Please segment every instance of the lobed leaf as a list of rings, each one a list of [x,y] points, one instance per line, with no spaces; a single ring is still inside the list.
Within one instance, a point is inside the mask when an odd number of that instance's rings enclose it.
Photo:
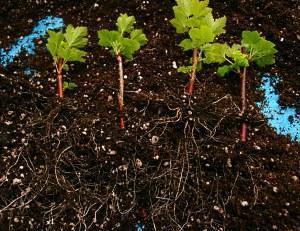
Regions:
[[[242,34],[242,39],[241,43],[243,46],[247,46],[255,44],[261,40],[260,34],[256,31],[243,31]]]
[[[210,12],[202,18],[201,19],[199,23],[200,27],[204,25],[205,25],[211,28],[213,32],[215,37],[221,34],[226,32],[224,28],[226,24],[226,16],[216,19],[214,19],[212,13]]]
[[[48,50],[54,59],[57,59],[58,54],[58,50],[64,38],[63,34],[60,30],[60,32],[57,32],[49,30],[48,32],[49,38],[48,38],[46,46]]]
[[[243,31],[242,36],[242,46],[246,49],[249,54],[249,58],[256,63],[259,67],[263,67],[267,65],[270,65],[275,63],[275,54],[278,52],[275,48],[275,44],[271,42],[260,36],[258,32],[256,31]]]
[[[222,77],[223,77],[228,74],[233,70],[233,66],[231,65],[226,65],[219,67],[217,71],[217,74]]]
[[[215,43],[211,44],[204,49],[205,57],[204,63],[222,63],[226,61],[226,54],[229,52],[227,51],[231,48],[226,44]]]
[[[212,12],[212,9],[208,7],[209,1],[210,0],[198,1],[200,0],[195,0],[195,2],[193,6],[192,7],[192,13],[195,17],[200,18]]]
[[[189,25],[188,18],[185,14],[181,7],[177,6],[174,6],[173,9],[175,17],[176,18],[171,19],[170,22],[175,28],[177,33],[183,33],[188,32],[189,27],[191,27],[191,25]]]
[[[117,24],[118,30],[121,34],[122,35],[126,32],[130,33],[133,29],[133,26],[136,22],[134,16],[129,16],[125,13],[120,15],[117,20]]]
[[[252,46],[253,51],[252,52],[252,60],[260,67],[262,67],[276,63],[275,62],[275,55],[277,52],[277,50],[275,48],[275,44],[262,38],[259,42]]]
[[[205,26],[203,26],[199,28],[194,28],[189,31],[189,34],[192,40],[193,44],[193,46],[201,49],[204,44],[208,43],[213,42],[214,38],[214,34],[213,33],[212,28],[209,27],[204,25]]]
[[[192,9],[195,4],[195,0],[178,0],[176,1],[178,6],[184,13],[186,17],[190,17],[192,14]]]
[[[130,38],[133,40],[134,40],[140,44],[140,46],[144,45],[146,44],[148,40],[147,40],[146,36],[141,29],[137,29],[133,30],[130,34]]]
[[[131,60],[133,59],[133,54],[140,49],[140,45],[137,41],[130,39],[126,38],[122,38],[121,43],[122,45],[121,52],[125,57],[126,59]]]
[[[222,34],[226,32],[227,31],[223,28],[225,28],[227,19],[226,16],[224,16],[215,20],[214,21],[212,25],[212,28],[213,32],[216,36]]]
[[[62,45],[58,51],[58,56],[64,59],[66,61],[64,62],[74,61],[85,62],[85,58],[84,57],[86,54],[86,52],[76,48],[72,48],[65,44],[62,44]]]
[[[68,25],[66,29],[66,31],[64,35],[66,42],[67,43],[69,47],[80,48],[82,48],[87,45],[88,40],[86,37],[88,33],[87,31],[87,27],[80,27],[80,26],[75,28],[71,25]]]
[[[99,45],[105,47],[113,47],[113,43],[120,40],[121,38],[121,34],[117,31],[110,31],[106,29],[103,29],[98,31]]]
[[[192,17],[190,16],[200,17],[204,15],[211,10],[208,9],[209,0],[200,1],[198,0],[178,0],[176,1],[178,6],[184,13],[187,18]]]
[[[178,45],[183,48],[184,51],[192,50],[194,47],[193,48],[193,43],[191,39],[185,39]]]
[[[177,5],[173,7],[174,14],[175,16],[174,18],[170,20],[170,22],[175,28],[177,33],[184,33],[189,31],[190,29],[195,28],[199,28],[201,25],[200,20],[208,14],[211,13],[212,9],[208,7],[207,8],[209,0],[202,1],[196,0],[178,0]]]

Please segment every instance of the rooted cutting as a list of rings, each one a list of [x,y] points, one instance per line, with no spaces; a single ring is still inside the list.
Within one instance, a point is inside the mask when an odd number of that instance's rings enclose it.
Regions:
[[[241,127],[240,136],[241,142],[246,142],[247,138],[247,125],[245,119],[245,113],[247,109],[246,104],[246,91],[247,73],[247,69],[251,63],[255,63],[259,67],[261,68],[275,63],[275,54],[278,52],[275,48],[275,44],[271,42],[260,36],[260,34],[256,31],[243,31],[242,36],[241,44],[233,44],[231,47],[226,44],[212,44],[206,48],[207,59],[220,64],[224,63],[228,63],[218,68],[218,74],[223,77],[233,71],[239,74],[240,78],[240,111],[239,115],[243,121]]]
[[[76,61],[81,62],[85,62],[85,58],[86,52],[81,49],[87,45],[88,39],[86,38],[88,34],[86,27],[73,27],[72,25],[68,25],[64,34],[62,31],[57,32],[50,30],[48,31],[49,37],[46,45],[53,58],[57,73],[57,93],[60,98],[63,98],[63,91],[64,87],[63,80],[63,69],[68,70],[68,62]]]
[[[178,68],[178,71],[190,75],[189,82],[187,87],[187,91],[188,95],[192,96],[193,94],[197,71],[202,71],[202,62],[206,59],[205,54],[205,48],[215,41],[217,36],[225,32],[226,17],[215,19],[212,14],[212,9],[208,6],[209,0],[202,1],[196,0],[177,0],[177,5],[173,7],[175,17],[170,21],[172,25],[176,28],[176,33],[187,35],[187,38],[182,41],[179,45],[185,51],[193,50],[193,55],[191,61],[191,65]]]
[[[144,46],[147,42],[147,38],[141,29],[134,29],[134,25],[136,22],[134,16],[129,16],[126,14],[121,14],[117,20],[117,26],[118,30],[111,30],[103,29],[98,31],[99,43],[100,46],[106,47],[110,48],[111,53],[115,56],[118,63],[119,69],[119,83],[118,104],[120,119],[120,123],[119,125],[120,129],[125,129],[123,112],[124,100],[124,82],[123,59],[123,55],[126,60],[132,60],[134,53],[138,51],[143,44]]]

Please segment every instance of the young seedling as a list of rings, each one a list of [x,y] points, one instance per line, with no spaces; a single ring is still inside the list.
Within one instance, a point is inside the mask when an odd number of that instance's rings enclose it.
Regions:
[[[119,86],[118,101],[118,105],[120,116],[120,130],[125,128],[123,115],[124,97],[124,87],[123,64],[123,57],[127,60],[132,60],[134,53],[138,51],[142,45],[145,45],[147,41],[145,34],[139,29],[134,29],[134,25],[136,22],[134,16],[129,16],[126,14],[121,14],[117,20],[117,30],[111,30],[103,29],[98,31],[99,45],[105,47],[109,48],[113,56],[115,56],[118,63],[119,69]]]
[[[177,4],[173,9],[175,17],[170,21],[172,25],[176,28],[176,32],[180,34],[184,34],[188,37],[182,41],[179,45],[185,51],[193,50],[192,65],[188,66],[183,66],[177,69],[180,72],[185,73],[190,75],[189,82],[187,87],[188,91],[187,93],[191,96],[193,94],[194,84],[196,79],[196,75],[197,71],[201,71],[202,67],[202,63],[205,58],[205,49],[209,44],[213,43],[217,36],[225,32],[226,17],[215,19],[212,14],[212,9],[208,7],[209,0],[200,1],[198,0],[176,0]]]
[[[62,78],[63,80],[62,72],[63,74],[63,69],[68,70],[68,62],[76,61],[81,62],[85,62],[85,58],[86,52],[81,49],[87,45],[88,39],[86,38],[88,33],[86,27],[73,27],[72,25],[68,25],[64,34],[62,31],[57,32],[50,30],[48,31],[49,37],[46,45],[53,58],[57,73],[57,86],[58,84],[57,92],[59,97],[62,98],[63,96],[63,83]]]
[[[243,31],[242,36],[241,44],[234,44],[230,47],[226,44],[222,44],[216,43],[206,47],[206,62],[213,62],[222,64],[224,62],[228,64],[219,67],[217,73],[222,77],[233,71],[240,75],[240,112],[239,116],[244,117],[246,109],[246,87],[247,69],[253,62],[259,67],[264,67],[275,63],[275,55],[277,51],[275,48],[275,44],[271,42],[260,36],[260,34],[256,31]],[[240,136],[242,142],[246,142],[247,136],[247,124],[243,122],[241,127],[241,131]]]

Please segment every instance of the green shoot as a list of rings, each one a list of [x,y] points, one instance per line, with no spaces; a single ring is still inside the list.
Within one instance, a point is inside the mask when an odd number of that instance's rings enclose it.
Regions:
[[[87,45],[88,39],[86,38],[88,33],[86,27],[73,27],[72,25],[68,25],[64,34],[62,31],[57,32],[49,30],[48,32],[49,36],[46,46],[53,58],[57,73],[58,91],[58,96],[62,98],[63,96],[63,88],[62,73],[63,69],[68,70],[68,62],[78,61],[79,62],[85,62],[85,58],[86,52],[81,49]]]
[[[72,82],[68,82],[64,81],[63,84],[63,88],[64,92],[66,90],[74,91],[73,90],[78,87],[76,83]]]
[[[275,48],[275,44],[271,42],[260,36],[260,34],[256,31],[243,31],[242,36],[241,44],[234,44],[230,47],[226,44],[212,44],[205,48],[206,56],[206,62],[213,62],[222,64],[227,63],[219,67],[217,73],[221,76],[225,76],[231,72],[235,72],[239,74],[241,83],[240,96],[240,116],[243,117],[245,113],[246,109],[246,77],[247,69],[250,65],[254,63],[259,67],[264,67],[275,63],[275,55],[277,51]],[[247,128],[246,123],[242,123],[241,138],[242,142],[246,142],[247,136]]]
[[[136,22],[134,16],[129,16],[126,14],[121,14],[117,20],[117,30],[111,30],[103,29],[98,31],[99,43],[100,46],[109,48],[112,55],[116,57],[119,67],[119,84],[118,103],[120,115],[120,128],[123,129],[125,128],[123,116],[124,96],[124,88],[123,65],[123,55],[126,60],[132,60],[134,55],[141,47],[147,43],[147,39],[145,35],[141,29],[135,29],[134,25]]]
[[[208,7],[209,0],[200,1],[198,0],[177,0],[177,5],[173,7],[175,17],[170,22],[175,28],[177,33],[181,34],[185,34],[187,36],[179,45],[185,51],[193,50],[192,64],[188,66],[183,66],[177,69],[180,72],[185,73],[190,75],[189,83],[188,88],[188,94],[191,95],[193,94],[194,83],[196,78],[196,72],[202,70],[202,62],[206,59],[205,48],[215,41],[214,40],[218,37],[217,36],[225,32],[226,16],[214,20],[212,13],[212,9]]]

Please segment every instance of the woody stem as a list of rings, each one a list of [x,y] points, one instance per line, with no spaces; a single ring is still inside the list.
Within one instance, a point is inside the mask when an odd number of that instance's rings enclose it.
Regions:
[[[240,110],[240,116],[243,117],[245,113],[246,109],[246,67],[244,67],[243,70],[240,75]],[[247,125],[244,121],[241,126],[241,128],[240,137],[242,142],[246,142],[247,136]]]
[[[56,63],[57,73],[57,93],[60,98],[63,98],[63,82],[62,78],[63,80],[62,70],[63,64],[63,60],[59,60],[57,64]]]
[[[196,74],[198,62],[198,49],[194,48],[196,49],[193,49],[193,61],[192,59],[193,64],[192,68],[192,72],[190,76],[188,92],[189,95],[192,96],[194,87],[194,83],[196,78]]]
[[[125,128],[123,115],[124,97],[124,81],[123,66],[123,62],[122,57],[119,53],[117,56],[117,59],[119,67],[119,87],[118,100],[118,104],[120,116],[120,126],[119,124],[120,129],[124,129]]]

